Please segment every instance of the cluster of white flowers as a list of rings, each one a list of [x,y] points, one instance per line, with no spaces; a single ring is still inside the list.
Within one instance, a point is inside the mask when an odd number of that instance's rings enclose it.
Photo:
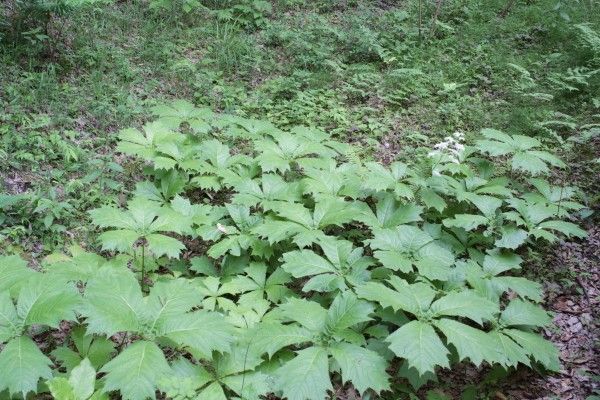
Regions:
[[[433,158],[438,158],[439,156],[440,161],[447,156],[446,160],[458,164],[460,163],[460,160],[465,147],[462,142],[464,141],[464,134],[460,132],[456,132],[451,136],[445,137],[443,141],[434,145],[434,150],[428,153],[428,157]]]

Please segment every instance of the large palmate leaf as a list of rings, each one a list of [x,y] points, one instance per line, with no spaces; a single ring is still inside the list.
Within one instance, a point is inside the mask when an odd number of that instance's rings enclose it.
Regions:
[[[205,121],[210,121],[214,113],[208,108],[198,108],[188,101],[184,100],[176,100],[168,104],[163,104],[152,107],[151,112],[159,118],[160,123],[172,129],[177,129],[182,123],[187,122],[194,131],[205,133],[210,129],[210,124]]]
[[[185,246],[180,241],[159,232],[171,232],[181,233],[189,230],[189,222],[186,217],[145,198],[135,198],[128,203],[128,209],[124,211],[114,207],[104,206],[90,211],[93,223],[100,227],[113,229],[100,234],[100,240],[103,244],[103,248],[108,250],[129,251],[138,240],[143,239],[147,242],[148,249],[157,257],[165,255],[169,257],[176,258]]]
[[[552,242],[559,238],[554,232],[562,233],[566,236],[584,237],[588,234],[576,225],[569,222],[556,219],[556,211],[554,207],[538,203],[529,203],[520,199],[513,199],[509,202],[515,211],[504,212],[504,215],[526,231],[528,235],[538,238],[542,238]]]
[[[448,267],[454,263],[454,256],[452,252],[438,243],[426,232],[416,227],[408,225],[402,225],[392,229],[379,229],[374,232],[374,237],[370,242],[370,246],[375,250],[374,255],[385,267],[406,273],[412,272],[416,265],[420,274],[430,279],[444,280],[448,278],[450,271]]]
[[[551,319],[547,312],[540,307],[531,303],[516,299],[511,301],[503,311],[500,317],[500,322],[506,326],[524,326],[543,327],[548,325],[551,321]]]
[[[182,157],[182,148],[185,137],[178,132],[173,131],[160,122],[153,122],[145,124],[142,131],[130,128],[122,130],[119,134],[120,141],[118,145],[117,150],[126,154],[137,156],[147,161],[152,162],[157,169],[169,169],[174,168],[177,163]]]
[[[169,374],[170,368],[161,349],[155,343],[147,341],[138,341],[129,346],[121,353],[102,368],[100,372],[106,373],[104,391],[119,391],[123,399],[128,400],[145,400],[149,398],[155,399],[155,392],[160,379]]]
[[[343,164],[337,167],[335,160],[330,160],[330,165],[324,168],[320,165],[316,166],[304,166],[304,173],[306,177],[301,181],[304,193],[309,193],[317,200],[325,198],[338,197],[349,197],[355,199],[359,197],[361,193],[360,183],[354,178],[358,172],[357,166],[350,164]]]
[[[483,266],[472,260],[469,262],[460,264],[460,269],[464,270],[467,281],[472,288],[480,295],[489,299],[497,302],[502,294],[510,290],[516,293],[523,298],[528,298],[534,301],[541,301],[542,297],[541,290],[541,285],[522,277],[508,276],[499,275],[505,272],[514,269],[519,269],[520,258],[511,253],[505,253],[493,252],[485,256]]]
[[[271,274],[267,276],[267,265],[263,263],[252,263],[244,270],[246,275],[238,275],[225,284],[227,292],[238,294],[243,293],[239,299],[239,303],[251,303],[257,301],[266,297],[271,302],[277,303],[292,295],[292,291],[285,285],[291,281],[291,275],[281,268],[276,268]]]
[[[372,228],[393,228],[400,225],[421,221],[421,214],[424,208],[413,203],[403,204],[397,201],[391,193],[386,193],[377,197],[375,212],[365,203],[359,203],[361,214],[357,219]]]
[[[310,250],[300,250],[284,253],[282,268],[293,276],[299,278],[313,276],[303,287],[303,291],[331,291],[336,289],[344,290],[349,286],[354,286],[365,282],[369,276],[367,268],[374,264],[374,260],[369,257],[363,257],[363,248],[354,248],[351,242],[339,240],[326,239],[318,241],[326,257],[321,256]]]
[[[242,181],[239,185],[234,188],[238,191],[233,198],[233,203],[244,205],[250,207],[260,204],[263,208],[268,210],[271,202],[275,201],[298,202],[301,200],[301,185],[296,182],[285,182],[281,176],[274,174],[263,174],[260,180],[248,180]]]
[[[179,358],[172,364],[172,373],[160,381],[161,390],[165,391],[169,398],[176,398],[195,399],[199,398],[211,400],[226,400],[230,397],[225,392],[232,392],[245,399],[252,400],[259,400],[260,396],[275,389],[267,381],[266,375],[257,371],[252,371],[261,361],[253,352],[249,352],[247,348],[238,347],[232,353],[224,355],[217,354],[210,362],[213,367],[210,371],[202,366],[193,364],[185,358]]]
[[[108,400],[108,395],[98,392],[95,393],[96,371],[93,367],[87,357],[76,367],[70,372],[68,379],[63,377],[56,377],[46,382],[54,398],[62,400]]]
[[[356,292],[359,297],[379,303],[383,307],[392,307],[395,311],[400,310],[405,311],[415,315],[419,315],[428,310],[436,294],[435,290],[428,284],[422,283],[409,284],[398,279],[391,279],[389,283],[393,284],[395,291],[380,283],[370,282],[357,288]]]
[[[182,279],[174,279],[167,281],[158,281],[152,288],[149,295],[145,300],[145,314],[151,327],[155,327],[161,324],[165,320],[169,318],[181,315],[201,305],[201,299],[197,290],[189,281]]]
[[[71,333],[71,337],[75,350],[73,350],[66,344],[53,350],[51,354],[57,360],[69,371],[73,370],[76,367],[85,359],[88,359],[95,369],[101,368],[105,363],[109,361],[115,350],[116,345],[111,340],[101,336],[86,335],[84,326],[74,327]]]
[[[269,205],[275,216],[266,220],[263,224],[253,229],[254,233],[267,239],[271,244],[290,239],[301,248],[306,247],[321,240],[328,240],[323,230],[331,226],[340,226],[353,220],[357,215],[357,210],[355,205],[338,198],[325,198],[316,203],[313,211],[299,203],[273,202]]]
[[[230,254],[234,256],[240,256],[247,251],[250,250],[253,255],[265,258],[269,258],[272,254],[272,250],[267,242],[259,239],[252,232],[253,229],[261,224],[263,220],[262,216],[257,214],[251,215],[250,208],[246,206],[234,204],[229,204],[224,207],[227,213],[223,219],[213,222],[211,227],[205,227],[201,230],[205,239],[209,240],[213,240],[217,242],[209,248],[207,254],[211,257],[216,259],[226,254]]]
[[[561,160],[549,152],[537,149],[541,147],[541,143],[537,139],[521,135],[508,135],[502,132],[492,129],[483,129],[481,133],[487,138],[484,140],[478,140],[477,145],[478,149],[493,156],[501,156],[508,155],[512,156],[511,161],[512,169],[520,171],[527,172],[533,175],[544,174],[548,173],[549,169],[548,165],[556,167],[564,167],[565,165]]]
[[[413,197],[413,191],[409,185],[401,181],[404,178],[408,175],[408,169],[407,165],[399,162],[392,163],[388,169],[380,163],[372,162],[365,163],[365,170],[363,174],[363,186],[367,189],[377,191],[382,191],[391,190],[397,198],[401,197],[409,199]]]
[[[0,292],[0,343],[4,343],[13,337],[19,335],[21,332],[22,326],[17,315],[15,307],[8,291]]]

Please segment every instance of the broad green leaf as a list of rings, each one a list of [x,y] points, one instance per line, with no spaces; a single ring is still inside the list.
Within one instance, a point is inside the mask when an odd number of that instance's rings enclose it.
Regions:
[[[499,312],[498,305],[476,294],[472,291],[464,291],[451,293],[435,301],[431,306],[431,312],[435,315],[457,316],[466,317],[481,325],[484,320],[492,320],[495,313]]]
[[[13,289],[17,289],[37,272],[27,267],[27,263],[19,257],[14,255],[12,256],[0,256],[0,293],[9,290],[13,295],[17,292]]]
[[[336,268],[329,261],[309,250],[302,250],[298,251],[294,251],[286,253],[283,256],[284,263],[282,264],[282,268],[293,276],[297,278],[324,273],[336,273]]]
[[[330,307],[327,314],[326,325],[329,330],[334,331],[340,331],[362,322],[365,322],[371,320],[370,314],[373,313],[374,309],[373,305],[367,301],[359,300],[352,292],[348,291],[337,295]]]
[[[484,360],[490,364],[502,361],[502,356],[499,349],[500,345],[495,337],[481,330],[469,326],[454,320],[444,318],[435,322],[435,326],[443,333],[446,338],[448,343],[452,344],[456,349],[461,361],[467,358],[476,365],[479,366]]]
[[[283,396],[289,400],[322,400],[327,397],[327,392],[333,389],[329,376],[329,365],[327,352],[324,348],[318,347],[310,347],[306,349],[298,351],[296,357],[286,363],[276,371],[276,375],[278,379],[278,386],[283,391]]]
[[[557,348],[550,342],[546,340],[538,334],[514,329],[506,329],[502,331],[505,333],[517,342],[525,351],[529,355],[550,370],[554,371],[558,371],[560,368],[559,354]]]
[[[389,376],[386,371],[387,363],[385,359],[377,353],[359,346],[343,342],[334,344],[330,349],[331,354],[341,367],[342,379],[345,382],[351,382],[354,387],[362,394],[368,389],[373,389],[377,394],[383,390],[389,390]]]
[[[417,315],[428,309],[435,295],[435,291],[428,285],[423,283],[396,285],[394,290],[387,287],[382,284],[374,282],[370,282],[362,286],[356,288],[356,292],[359,297],[372,301],[378,302],[384,307],[392,307],[395,311],[402,310]]]
[[[438,194],[434,190],[430,189],[423,189],[420,191],[420,195],[423,202],[428,208],[433,208],[441,213],[447,206],[446,201]]]
[[[545,162],[531,153],[532,152],[523,152],[521,153],[516,153],[513,157],[511,163],[512,169],[527,172],[533,175],[545,174],[548,172],[548,168]]]
[[[527,232],[521,229],[511,226],[503,227],[501,229],[502,237],[494,242],[496,246],[501,248],[516,249],[524,243],[528,236]]]
[[[74,392],[73,388],[67,378],[61,377],[56,377],[46,382],[46,386],[47,385],[53,398],[57,400],[79,400],[76,396]]]
[[[302,299],[290,298],[287,302],[280,305],[279,309],[286,318],[297,322],[309,329],[315,331],[319,331],[323,329],[325,325],[328,312],[321,306],[315,302]]]
[[[520,269],[520,264],[523,260],[519,256],[509,252],[492,251],[484,257],[483,266],[483,270],[493,275],[497,275],[508,270],[515,269]]]
[[[20,292],[17,304],[17,313],[26,326],[34,324],[46,325],[57,328],[62,320],[75,321],[75,310],[78,306],[80,302],[80,296],[73,284],[50,280],[45,275],[41,274],[34,279],[30,280],[28,285],[23,288]]]
[[[8,291],[0,292],[0,343],[4,343],[13,337],[21,334],[22,327],[18,318],[16,310],[12,300]]]
[[[512,290],[522,297],[528,298],[536,302],[542,301],[542,285],[536,282],[534,282],[522,277],[502,276],[493,278],[494,283],[503,291]]]
[[[147,341],[138,341],[129,346],[121,353],[102,368],[100,372],[106,373],[104,391],[119,391],[123,400],[145,400],[149,398],[155,399],[155,393],[159,380],[170,373],[170,368],[161,350],[155,343]]]
[[[178,240],[174,238],[160,234],[151,234],[146,236],[147,241],[149,250],[157,257],[165,255],[171,258],[178,258],[182,250],[185,249],[185,245]]]
[[[398,371],[398,376],[401,377],[406,378],[414,389],[414,390],[418,390],[430,381],[437,382],[437,376],[434,372],[429,372],[424,374],[420,374],[415,368],[409,366],[409,363],[405,360],[403,360],[400,368]]]
[[[389,336],[386,341],[390,343],[390,349],[398,356],[408,360],[409,365],[417,369],[421,375],[427,372],[433,372],[436,366],[449,367],[448,355],[448,351],[430,324],[415,320],[402,326]]]
[[[555,230],[560,232],[568,237],[574,236],[576,237],[583,238],[587,236],[587,232],[571,222],[555,220],[546,221],[539,224],[538,227],[542,229],[546,229]]]
[[[72,370],[68,380],[73,390],[76,400],[85,400],[91,397],[94,392],[96,377],[96,372],[87,358],[85,358],[77,367]]]
[[[104,232],[100,234],[99,239],[102,244],[102,248],[105,250],[114,250],[118,251],[123,252],[129,251],[133,246],[136,241],[140,236],[136,231],[125,229],[121,229],[119,230],[112,230]]]
[[[86,318],[88,334],[104,334],[109,337],[118,332],[133,331],[138,331],[146,309],[139,284],[137,280],[132,273],[126,270],[113,270],[109,268],[105,268],[99,271],[98,275],[89,281],[86,287],[83,306],[81,312]]]
[[[499,349],[502,355],[502,359],[501,364],[507,367],[509,366],[516,367],[520,363],[530,366],[530,362],[526,351],[508,336],[500,331],[493,331],[489,333],[499,344]]]
[[[70,371],[79,365],[85,357],[87,358],[95,369],[98,369],[109,361],[115,350],[115,343],[111,340],[101,336],[86,335],[84,326],[77,326],[72,329],[71,337],[77,351],[72,350],[66,346],[59,347],[52,351],[52,356],[56,359],[61,362],[63,367]]]
[[[51,369],[52,361],[41,352],[33,341],[28,336],[20,336],[13,339],[6,344],[0,353],[0,391],[8,390],[10,395],[20,394],[25,398],[28,393],[32,392],[37,393],[38,381],[41,379],[49,379],[52,375]]]
[[[503,311],[500,317],[500,322],[506,326],[516,326],[523,325],[540,327],[547,326],[551,321],[551,319],[547,312],[540,307],[531,303],[516,299],[511,301]]]
[[[502,200],[495,197],[483,195],[477,195],[471,194],[467,196],[468,200],[476,206],[483,215],[489,218],[493,217],[495,214],[497,209],[501,207],[503,203]]]
[[[457,214],[452,218],[444,219],[443,222],[444,226],[449,227],[456,227],[465,229],[467,231],[471,231],[477,229],[479,226],[488,224],[488,218],[480,215],[464,214]]]
[[[146,314],[152,322],[152,328],[166,318],[184,314],[193,308],[201,305],[201,297],[196,288],[191,285],[187,280],[181,279],[173,279],[175,280],[161,281],[157,282],[152,288],[149,295],[146,299]]]
[[[279,350],[288,346],[314,341],[314,336],[312,332],[303,327],[295,325],[285,325],[274,322],[266,322],[257,325],[254,329],[250,331],[248,335],[250,344],[252,351],[256,351],[261,354],[267,353],[270,358]]]
[[[416,252],[434,239],[424,231],[418,228],[408,225],[402,225],[392,229],[379,229],[374,232],[374,237],[370,242],[370,244],[373,249],[384,250],[393,250],[405,253]]]
[[[89,212],[92,218],[92,222],[96,225],[102,228],[116,228],[132,230],[136,228],[136,222],[131,215],[119,209],[109,206],[104,206],[94,209]]]
[[[177,315],[173,315],[165,319],[159,328],[158,334],[167,337],[182,346],[187,346],[209,357],[213,350],[222,352],[227,351],[234,339],[234,328],[227,322],[223,316],[217,313],[204,311],[197,311],[192,313]]]
[[[201,391],[196,398],[200,399],[213,400],[229,400],[225,394],[221,385],[217,382],[213,382]]]

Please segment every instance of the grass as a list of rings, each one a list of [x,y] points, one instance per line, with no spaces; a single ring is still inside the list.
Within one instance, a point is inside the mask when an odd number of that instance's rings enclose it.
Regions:
[[[364,156],[387,159],[410,157],[412,148],[458,130],[471,134],[486,126],[539,137],[565,149],[563,156],[574,158],[565,144],[598,123],[600,76],[597,72],[582,78],[574,69],[585,66],[588,72],[599,65],[579,39],[577,24],[586,23],[598,30],[600,15],[589,11],[598,6],[594,1],[555,8],[556,2],[547,0],[514,5],[503,18],[500,14],[506,2],[450,1],[443,5],[432,37],[434,5],[426,2],[419,36],[417,0],[398,6],[386,6],[384,2],[290,1],[279,0],[260,25],[200,9],[186,13],[176,4],[167,10],[152,10],[143,2],[124,2],[80,9],[51,21],[48,39],[4,44],[0,49],[0,104],[0,176],[6,194],[32,194],[17,205],[4,206],[3,245],[10,252],[27,252],[36,247],[42,255],[72,240],[87,242],[86,209],[122,196],[133,186],[130,177],[140,172],[128,163],[122,171],[117,163],[124,160],[114,153],[115,135],[121,128],[138,125],[146,119],[148,107],[167,99],[182,98],[217,109],[249,117],[266,118],[282,128],[301,123],[324,128],[344,139],[362,144]],[[65,204],[47,227],[29,217],[41,202]],[[584,164],[585,176],[597,172],[597,164]],[[589,199],[597,201],[594,187],[589,187]],[[584,158],[594,159],[593,150]]]

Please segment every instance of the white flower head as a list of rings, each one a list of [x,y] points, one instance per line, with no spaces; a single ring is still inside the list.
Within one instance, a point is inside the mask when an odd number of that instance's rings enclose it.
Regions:
[[[217,229],[218,230],[223,233],[227,234],[228,233],[227,229],[221,224],[219,223],[218,222],[216,227]]]

